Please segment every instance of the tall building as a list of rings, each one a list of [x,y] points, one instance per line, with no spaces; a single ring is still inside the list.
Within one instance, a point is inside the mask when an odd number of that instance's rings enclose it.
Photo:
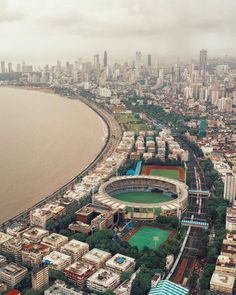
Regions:
[[[10,61],[8,64],[8,70],[9,74],[11,72],[13,72],[12,65],[12,63]]]
[[[205,75],[207,68],[207,51],[206,49],[202,49],[200,52],[199,67],[199,71],[201,75]]]
[[[142,55],[140,51],[137,51],[136,54],[135,66],[137,70],[139,70],[141,66],[141,63]]]
[[[148,66],[150,67],[152,64],[152,58],[151,54],[148,54]]]
[[[105,51],[104,54],[103,66],[106,68],[108,65],[108,58],[107,51]]]
[[[32,273],[32,289],[35,290],[42,289],[48,286],[49,284],[49,269],[47,265],[41,264],[40,266],[33,268]]]
[[[6,69],[5,68],[5,61],[1,61],[1,73],[5,73]]]
[[[224,187],[224,199],[226,199],[228,200],[235,205],[236,191],[236,175],[235,175],[232,173],[226,173]]]
[[[96,70],[96,68],[99,63],[99,55],[97,54],[95,55],[94,56],[94,67]]]

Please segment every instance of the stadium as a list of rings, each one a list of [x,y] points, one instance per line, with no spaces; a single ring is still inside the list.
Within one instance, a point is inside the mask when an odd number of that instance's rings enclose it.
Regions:
[[[158,176],[150,176],[141,175],[137,176],[125,176],[115,177],[100,186],[98,194],[93,197],[94,203],[114,209],[119,209],[124,215],[124,219],[145,220],[154,220],[158,215],[169,216],[174,216],[182,213],[186,210],[188,193],[188,187],[182,182],[164,177]]]

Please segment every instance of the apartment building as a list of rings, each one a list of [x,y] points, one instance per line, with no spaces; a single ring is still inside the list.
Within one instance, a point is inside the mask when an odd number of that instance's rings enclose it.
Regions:
[[[89,245],[86,243],[72,239],[72,240],[67,243],[63,246],[61,248],[60,252],[61,252],[68,255],[72,257],[72,261],[74,262],[76,261],[89,251]]]
[[[45,265],[42,264],[38,266],[34,268],[33,267],[32,274],[32,288],[33,290],[37,290],[42,289],[48,286],[49,284],[49,267]]]
[[[50,253],[50,247],[40,244],[31,242],[31,243],[24,244],[22,248],[22,262],[28,265],[33,267],[34,266],[41,264],[44,256]]]
[[[97,270],[102,267],[103,267],[106,261],[111,258],[111,254],[108,252],[95,248],[89,251],[89,252],[82,256],[82,261],[83,261],[95,266],[96,270]]]
[[[35,243],[40,243],[45,236],[46,238],[49,234],[49,231],[46,230],[38,227],[29,228],[29,229],[23,233],[22,238],[23,238]]]
[[[44,257],[43,260],[43,262],[51,268],[57,270],[63,270],[71,264],[71,257],[63,253],[57,252],[58,251],[54,251]]]
[[[110,290],[111,290],[115,289],[118,285],[120,281],[120,277],[119,274],[116,273],[109,270],[107,270],[103,268],[101,268],[91,276],[88,278],[87,283],[87,288],[92,291],[99,292],[104,292],[109,289]]]
[[[77,285],[82,288],[85,284],[87,279],[96,271],[95,266],[92,265],[88,263],[82,261],[79,261],[75,262],[64,270],[64,273],[67,278],[72,284]]]
[[[13,263],[11,263],[0,269],[0,281],[1,281],[6,284],[9,289],[15,288],[14,287],[15,285],[21,282],[21,281],[25,276],[27,273],[27,268],[24,267],[20,265]]]
[[[232,275],[215,271],[212,276],[210,283],[210,290],[214,292],[220,292],[224,294],[233,294],[233,290],[235,281],[235,277]]]
[[[106,268],[112,271],[119,272],[117,273],[127,272],[125,271],[133,272],[135,269],[135,259],[127,256],[122,255],[117,253],[116,255],[115,255],[107,261],[105,263]]]
[[[55,233],[52,233],[52,234],[48,236],[43,238],[41,244],[50,247],[52,251],[56,251],[60,250],[60,248],[68,242],[68,237]]]
[[[6,253],[9,254],[14,257],[14,260],[15,262],[20,264],[21,262],[21,255],[22,247],[24,243],[24,241],[20,238],[18,238],[14,237],[14,238],[7,241],[2,245],[2,253]]]
[[[2,251],[2,247],[4,243],[14,238],[13,237],[13,236],[10,235],[3,232],[0,232],[0,252]]]

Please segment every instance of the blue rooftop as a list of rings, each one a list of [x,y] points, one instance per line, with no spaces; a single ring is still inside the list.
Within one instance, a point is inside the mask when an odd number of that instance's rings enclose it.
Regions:
[[[160,281],[156,287],[151,289],[148,295],[187,295],[188,293],[188,289],[183,287],[168,280],[162,280],[164,281]]]

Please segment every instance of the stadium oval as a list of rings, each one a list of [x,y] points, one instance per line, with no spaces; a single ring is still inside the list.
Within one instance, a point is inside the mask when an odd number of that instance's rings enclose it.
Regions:
[[[158,176],[147,176],[142,175],[138,176],[126,176],[114,177],[100,186],[98,194],[93,197],[94,203],[105,206],[112,209],[120,209],[124,214],[126,219],[148,220],[155,219],[158,215],[167,216],[179,216],[187,209],[188,191],[188,187],[185,183],[164,177]],[[142,202],[139,202],[141,193],[143,193]],[[155,200],[152,194],[156,194],[157,198],[156,203]],[[152,202],[149,202],[150,195],[152,198]],[[147,197],[147,203],[143,198]],[[164,196],[166,196],[166,201],[163,200]],[[138,196],[136,201],[134,195]]]

